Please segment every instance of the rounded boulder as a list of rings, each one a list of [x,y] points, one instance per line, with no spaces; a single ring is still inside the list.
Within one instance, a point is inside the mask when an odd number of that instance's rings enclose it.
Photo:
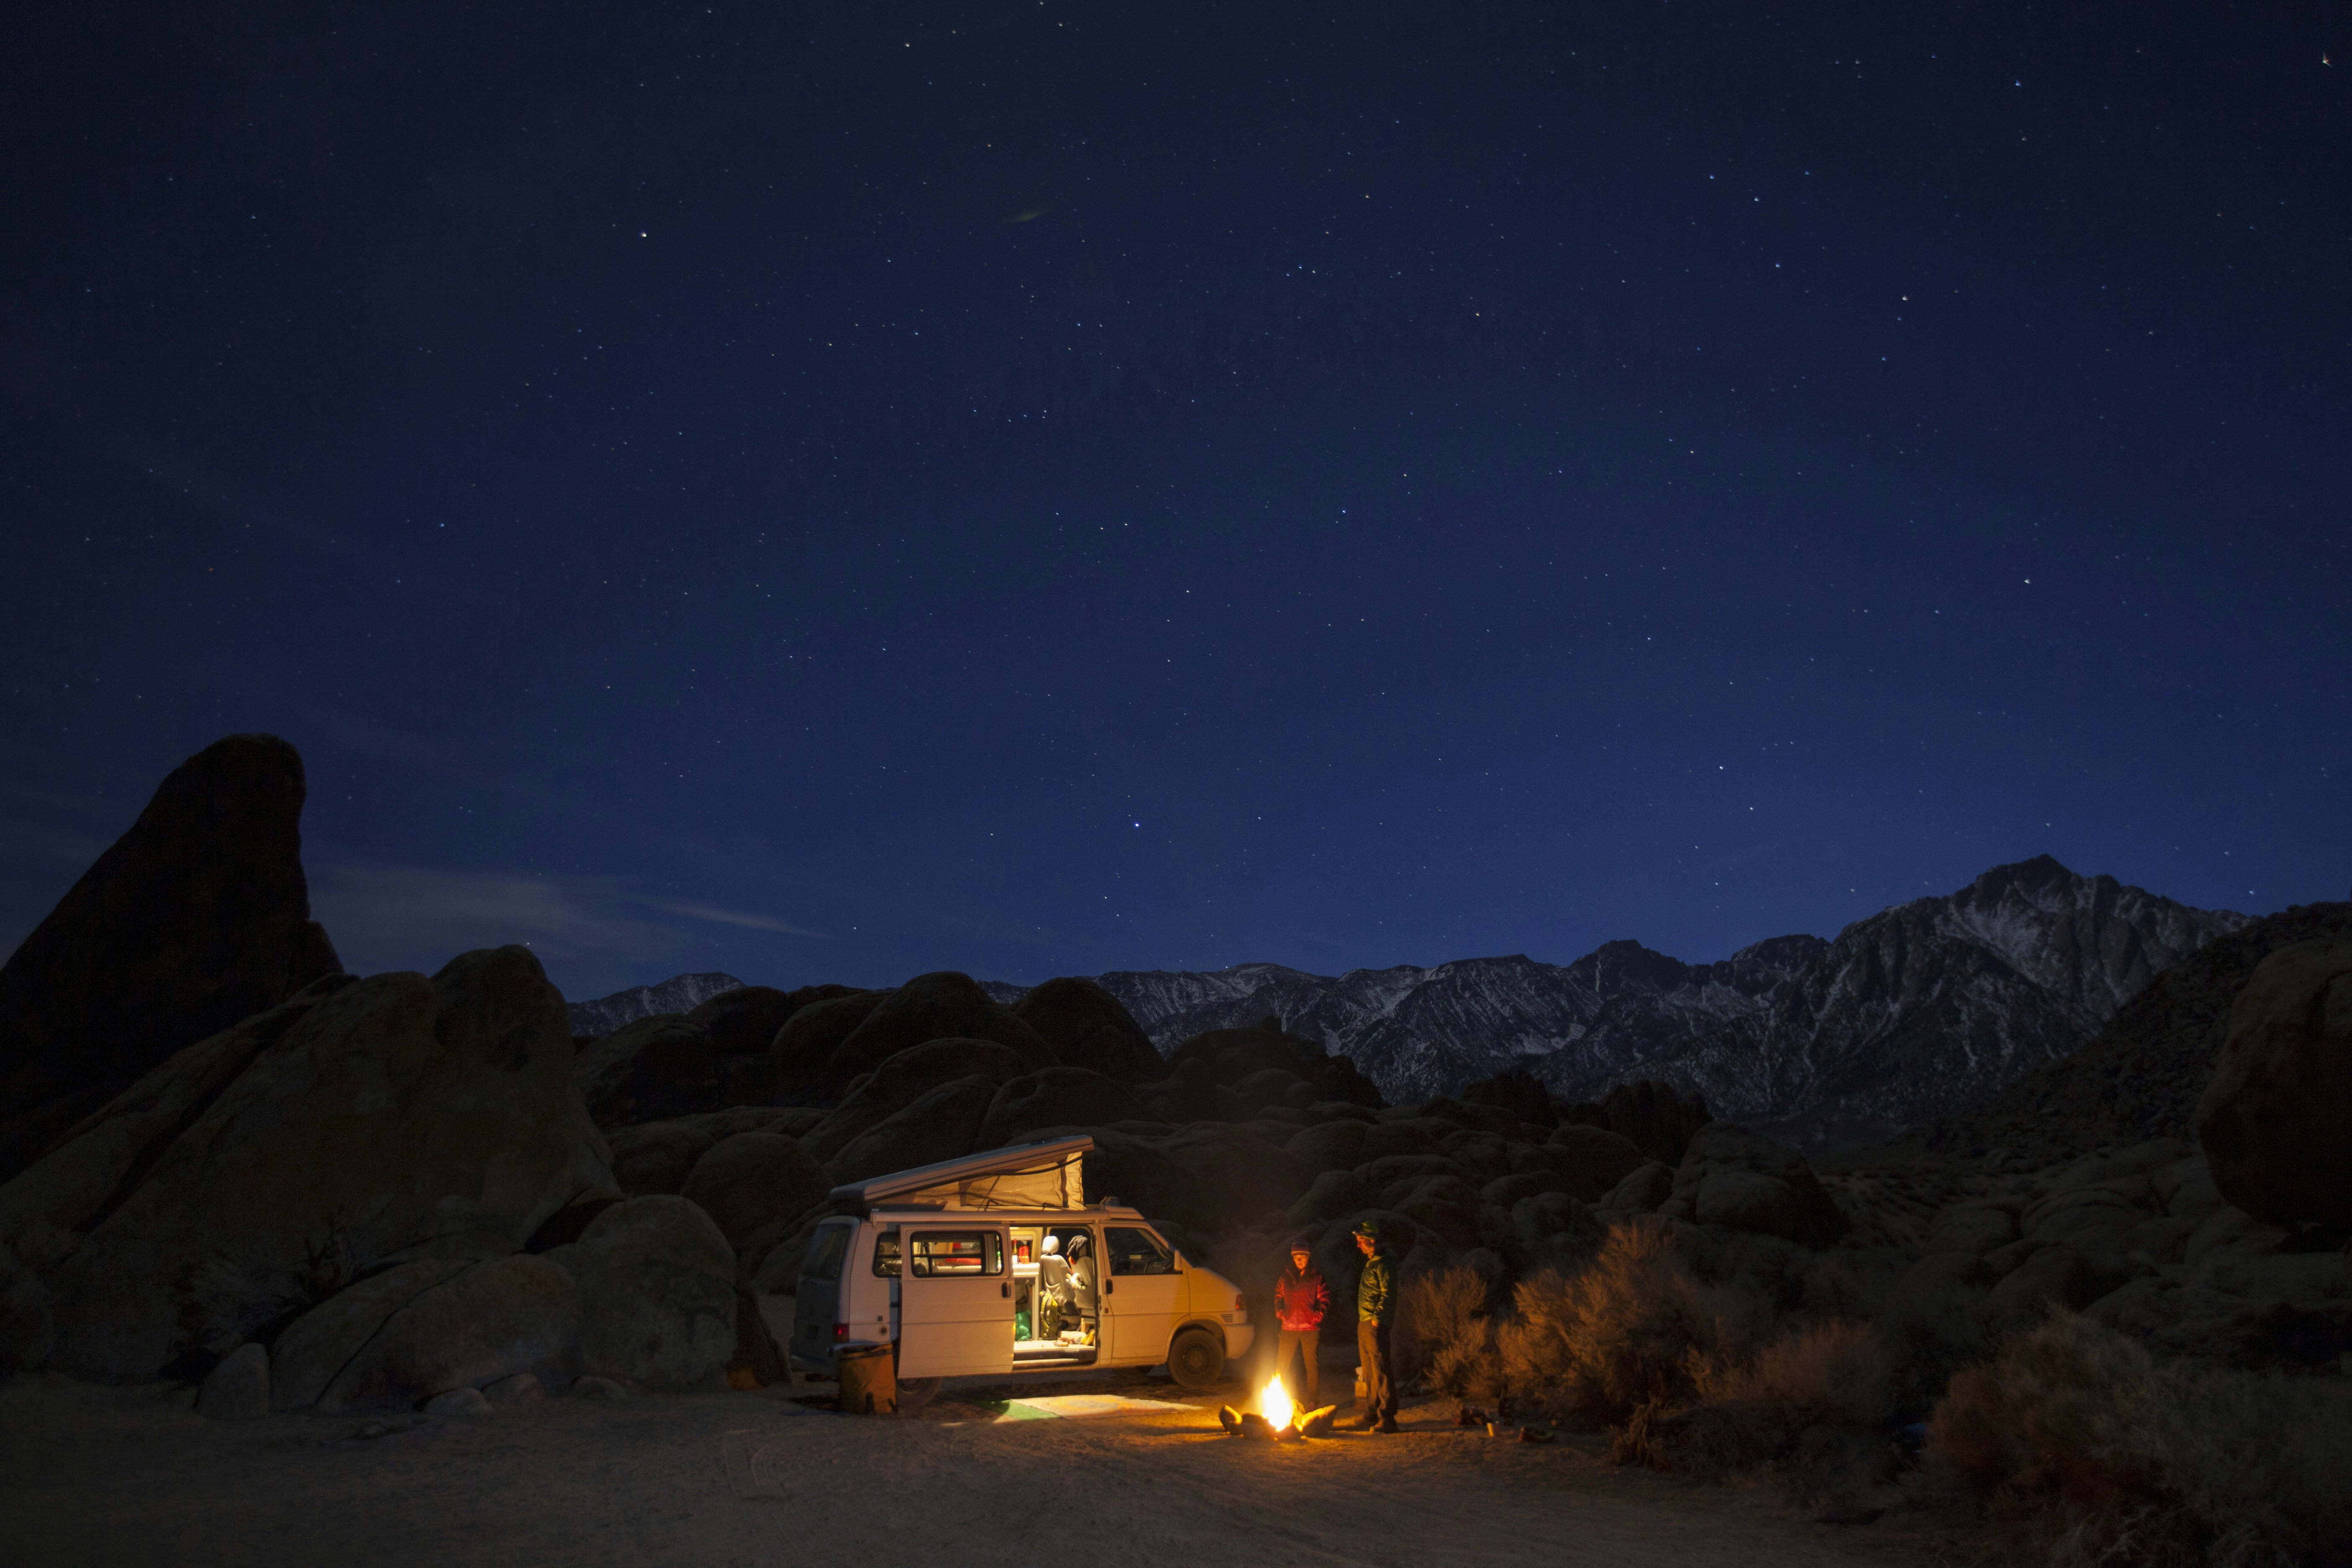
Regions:
[[[2194,1127],[2221,1196],[2259,1220],[2282,1226],[2317,1222],[2340,1229],[2352,1227],[2352,941],[2331,939],[2294,943],[2264,958],[2231,1008],[2227,1035],[2211,1079],[2197,1109]]]

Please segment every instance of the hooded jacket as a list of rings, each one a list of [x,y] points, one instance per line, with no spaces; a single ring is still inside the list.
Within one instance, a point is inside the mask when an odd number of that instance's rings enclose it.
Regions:
[[[1276,1314],[1281,1329],[1293,1331],[1318,1330],[1330,1305],[1330,1292],[1321,1275],[1310,1268],[1303,1273],[1294,1268],[1285,1270],[1275,1287]]]

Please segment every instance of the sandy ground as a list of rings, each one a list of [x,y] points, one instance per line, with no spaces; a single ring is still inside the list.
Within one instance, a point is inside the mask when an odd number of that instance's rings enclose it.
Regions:
[[[609,1405],[568,1399],[475,1419],[277,1417],[233,1426],[195,1417],[186,1391],[100,1388],[42,1377],[0,1384],[0,1563],[14,1564],[594,1564],[1021,1563],[1601,1564],[1666,1568],[1955,1562],[1972,1555],[1958,1538],[1895,1517],[1861,1527],[1811,1523],[1767,1488],[1698,1487],[1609,1466],[1602,1439],[1569,1437],[1549,1447],[1498,1441],[1454,1426],[1450,1404],[1408,1405],[1403,1434],[1273,1445],[1228,1439],[1216,1426],[1214,1399],[1180,1399],[1165,1382],[1108,1376],[1020,1390],[951,1390],[921,1414],[889,1420],[833,1415],[794,1402],[810,1389],[642,1397]],[[1008,1420],[980,1401],[1007,1394],[1108,1394],[1153,1403],[1089,1418]]]

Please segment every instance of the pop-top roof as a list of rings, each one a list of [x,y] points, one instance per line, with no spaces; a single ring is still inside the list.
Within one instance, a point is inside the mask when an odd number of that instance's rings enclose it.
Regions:
[[[984,1152],[835,1187],[829,1195],[835,1209],[856,1214],[892,1205],[960,1209],[1083,1208],[1083,1155],[1095,1146],[1090,1136],[1079,1134],[1035,1143]]]

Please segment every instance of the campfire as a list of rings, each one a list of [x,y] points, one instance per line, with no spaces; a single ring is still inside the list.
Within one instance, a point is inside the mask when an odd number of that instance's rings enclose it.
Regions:
[[[1300,1414],[1279,1376],[1270,1379],[1259,1395],[1259,1412],[1238,1413],[1231,1405],[1220,1406],[1221,1422],[1230,1436],[1280,1441],[1328,1436],[1337,1405],[1326,1405]]]

